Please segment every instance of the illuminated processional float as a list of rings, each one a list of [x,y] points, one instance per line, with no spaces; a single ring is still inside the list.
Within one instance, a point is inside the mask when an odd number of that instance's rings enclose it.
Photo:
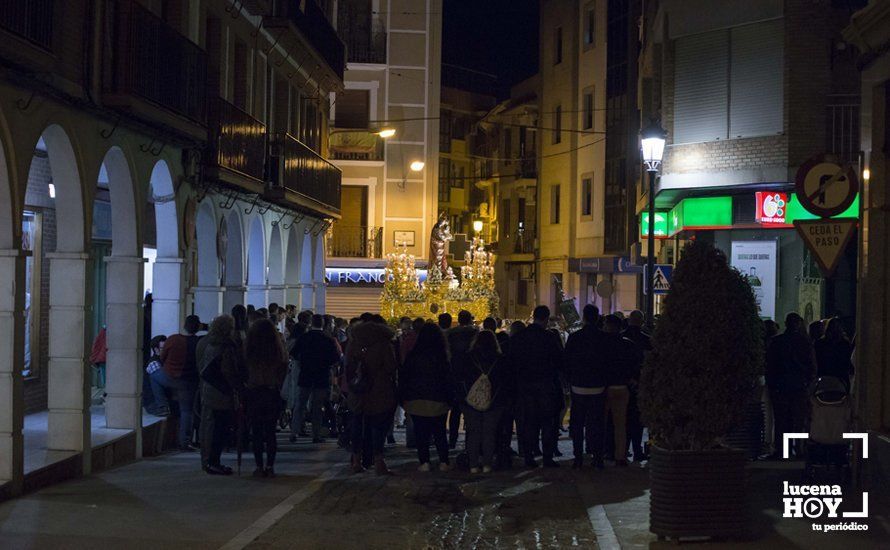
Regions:
[[[474,238],[469,250],[464,255],[465,265],[460,268],[460,281],[455,275],[446,258],[446,243],[454,239],[446,216],[442,215],[434,226],[430,238],[430,256],[426,280],[421,284],[415,265],[416,258],[407,252],[407,248],[403,246],[402,250],[387,255],[384,287],[381,297],[381,314],[391,322],[396,322],[402,317],[436,319],[439,314],[448,313],[455,317],[460,310],[468,310],[477,320],[496,315],[499,308],[499,299],[495,289],[494,266],[494,255],[485,250],[483,239]]]

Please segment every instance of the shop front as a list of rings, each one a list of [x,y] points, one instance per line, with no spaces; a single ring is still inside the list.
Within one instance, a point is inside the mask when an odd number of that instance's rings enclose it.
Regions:
[[[329,259],[325,272],[326,288],[326,313],[338,317],[349,319],[360,315],[365,312],[380,313],[380,298],[385,280],[385,260],[361,260],[351,259],[347,261],[342,261],[338,259]],[[417,269],[421,281],[425,280],[426,274],[426,269]]]
[[[656,212],[655,223],[656,238],[662,241],[660,260],[675,263],[685,242],[695,239],[708,241],[727,254],[730,263],[748,278],[757,299],[761,317],[776,320],[782,323],[786,314],[793,311],[799,313],[809,322],[828,316],[839,316],[852,332],[855,312],[857,251],[855,246],[849,246],[843,251],[837,268],[829,279],[824,276],[806,245],[794,227],[794,221],[818,218],[803,208],[794,193],[784,190],[767,188],[756,190],[733,190],[723,195],[693,196],[683,198],[670,209]],[[836,218],[859,218],[859,198]],[[643,216],[640,225],[641,239],[645,237],[648,216]]]
[[[633,264],[628,257],[608,256],[592,257],[573,258],[569,260],[569,271],[580,276],[580,291],[579,302],[581,306],[588,303],[595,304],[603,314],[618,312],[628,313],[637,308],[641,274],[643,270],[642,266]]]

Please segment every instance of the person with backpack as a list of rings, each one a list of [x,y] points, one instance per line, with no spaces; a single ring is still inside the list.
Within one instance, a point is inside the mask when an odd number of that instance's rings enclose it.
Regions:
[[[212,321],[207,336],[199,342],[196,351],[201,391],[201,406],[200,437],[202,469],[207,473],[213,475],[232,475],[232,469],[221,464],[221,454],[227,440],[234,414],[236,394],[240,393],[243,387],[243,382],[239,376],[242,355],[234,337],[235,322],[232,316],[222,314]]]
[[[418,470],[422,472],[430,472],[430,461],[429,444],[432,437],[437,450],[439,461],[438,469],[444,472],[450,470],[449,449],[446,433],[446,419],[451,399],[450,365],[446,341],[443,333],[435,323],[426,323],[417,332],[416,340],[399,373],[399,391],[404,408],[411,418],[414,431],[418,459],[420,463]]]
[[[500,347],[494,333],[486,329],[477,333],[472,341],[466,362],[455,366],[454,372],[459,387],[466,388],[461,405],[466,424],[466,445],[471,473],[479,473],[481,460],[481,472],[491,473],[501,417],[508,406],[510,395],[508,371],[502,363]]]
[[[351,331],[346,354],[346,374],[349,388],[348,405],[353,414],[352,427],[352,467],[354,472],[358,473],[364,470],[362,455],[367,449],[372,455],[377,475],[388,475],[392,473],[388,468],[383,457],[384,443],[391,426],[397,402],[396,378],[398,362],[393,341],[395,333],[386,323],[382,316],[366,313]]]

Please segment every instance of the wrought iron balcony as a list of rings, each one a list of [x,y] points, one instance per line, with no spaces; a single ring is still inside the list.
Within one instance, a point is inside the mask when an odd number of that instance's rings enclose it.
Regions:
[[[265,125],[237,107],[221,98],[216,98],[209,104],[209,151],[208,160],[211,164],[260,181],[264,181],[264,172],[266,157],[266,129]]]
[[[346,44],[347,50],[348,61],[354,63],[386,64],[387,60],[387,36],[385,31],[380,31],[361,33],[352,33],[342,37]]]
[[[376,133],[364,130],[333,129],[329,139],[330,157],[335,160],[384,161],[384,139]]]
[[[518,254],[529,254],[535,252],[535,231],[531,228],[526,228],[522,229],[518,229],[513,238],[513,248],[512,252]]]
[[[382,240],[383,230],[379,227],[357,226],[343,225],[335,222],[328,236],[328,255],[332,257],[377,258],[382,258]]]
[[[272,137],[273,149],[272,165],[273,169],[272,178],[280,188],[307,200],[310,206],[326,211],[321,213],[339,214],[341,205],[341,189],[342,175],[339,169],[307,146],[289,134],[277,134]]]
[[[157,106],[164,108],[203,126],[206,121],[207,55],[203,50],[134,0],[115,0],[109,4],[111,39],[107,53],[111,62],[104,84],[104,90],[112,103],[121,103],[116,99],[122,96],[136,96]]]
[[[0,11],[0,27],[27,40],[32,43],[48,51],[52,50],[53,9],[54,5],[54,0],[5,0]]]
[[[519,164],[520,172],[519,176],[524,179],[537,179],[537,169],[536,160],[533,156],[532,158],[525,158],[521,159]]]
[[[272,28],[284,25],[288,22],[293,26],[321,57],[341,81],[343,78],[346,61],[345,45],[335,31],[325,11],[330,11],[328,7],[323,8],[315,1],[311,0],[303,2],[299,0],[279,0],[273,8],[272,16],[265,22],[266,26]],[[302,3],[306,9],[301,9]]]

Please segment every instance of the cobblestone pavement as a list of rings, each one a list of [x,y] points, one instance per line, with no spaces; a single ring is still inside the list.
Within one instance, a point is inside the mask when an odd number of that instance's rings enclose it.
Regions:
[[[294,507],[273,526],[253,541],[249,548],[320,548],[334,544],[352,548],[449,549],[454,548],[596,548],[597,540],[579,487],[578,478],[586,474],[570,470],[566,462],[561,469],[514,470],[474,476],[464,472],[417,472],[412,452],[395,452],[395,476],[381,477],[372,473],[348,474],[326,481],[310,496]]]

